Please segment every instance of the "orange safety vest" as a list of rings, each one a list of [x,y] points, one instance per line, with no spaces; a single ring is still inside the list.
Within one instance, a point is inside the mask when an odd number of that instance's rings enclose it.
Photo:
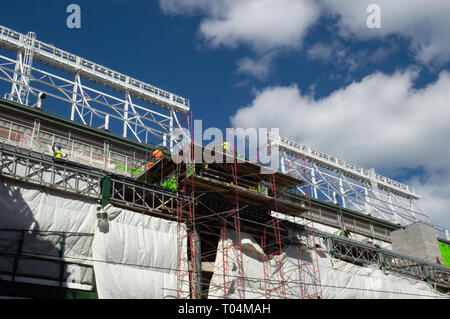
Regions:
[[[153,166],[153,162],[149,162],[147,165],[147,167],[148,169],[152,167]]]
[[[155,149],[152,155],[153,155],[154,158],[159,159],[161,158],[163,154],[162,153],[159,149]]]

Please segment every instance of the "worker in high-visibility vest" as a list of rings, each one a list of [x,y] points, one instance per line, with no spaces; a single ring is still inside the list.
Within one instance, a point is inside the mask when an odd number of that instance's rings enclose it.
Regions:
[[[157,160],[161,159],[163,155],[162,151],[158,149],[155,149],[152,155],[154,159],[155,158]]]
[[[230,143],[227,141],[222,144],[223,148],[223,152],[224,150],[225,152],[229,150],[230,150]]]
[[[162,158],[163,155],[161,150],[157,149],[155,149],[152,154],[153,161],[148,162],[147,167],[147,169],[150,169],[154,164],[154,160],[155,162]]]
[[[62,147],[61,144],[56,145],[56,147],[55,148],[55,143],[53,143],[52,147],[53,153],[55,158],[64,158],[62,157],[66,158],[67,157],[67,153],[64,157],[62,154],[62,150],[61,152]]]
[[[350,231],[349,231],[344,227],[341,231],[339,235],[341,236],[339,237],[348,237],[346,238],[350,237]]]

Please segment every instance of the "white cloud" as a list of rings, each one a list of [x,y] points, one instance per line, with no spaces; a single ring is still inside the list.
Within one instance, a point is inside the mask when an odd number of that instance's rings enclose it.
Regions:
[[[240,0],[238,1],[229,1],[233,4],[228,7],[226,12],[222,17],[205,20],[200,27],[202,34],[214,45],[234,46],[242,43],[251,45],[256,51],[263,52],[274,48],[285,47],[298,47],[307,29],[319,16],[319,8],[313,1],[307,0],[254,0],[244,1]]]
[[[329,13],[339,15],[340,19],[338,23],[340,34],[348,38],[359,38],[363,39],[378,38],[393,34],[399,34],[411,39],[412,44],[411,48],[418,60],[424,63],[437,62],[441,62],[450,60],[450,37],[447,36],[450,32],[450,19],[447,18],[450,11],[450,1],[446,0],[429,0],[425,1],[421,0],[379,0],[375,1],[371,0],[320,0]],[[366,11],[368,5],[375,3],[381,7],[381,29],[369,29],[366,22],[369,15]]]
[[[160,6],[163,11],[168,14],[192,14],[199,10],[202,11],[208,11],[213,10],[214,6],[216,6],[217,1],[205,0],[159,0]]]
[[[448,120],[450,116],[450,73],[442,72],[438,80],[422,89],[413,90],[413,81],[417,73],[409,70],[391,75],[376,73],[337,91],[333,92],[330,96],[317,100],[310,95],[302,93],[297,86],[283,87],[271,87],[257,93],[251,105],[240,109],[231,119],[232,125],[236,127],[279,127],[281,134],[305,144],[367,168],[375,167],[377,171],[382,171],[386,174],[392,174],[398,169],[424,167],[429,178],[422,182],[416,179],[412,180],[419,191],[424,191],[421,208],[433,207],[433,211],[425,210],[435,221],[450,227],[448,208],[450,204],[450,151],[448,145],[450,134],[450,126]]]
[[[366,22],[369,15],[366,10],[369,4],[373,4],[374,0],[214,0],[159,0],[161,8],[166,14],[183,14],[187,15],[198,14],[203,17],[199,27],[199,32],[206,42],[215,47],[224,46],[234,48],[240,45],[247,45],[259,55],[274,49],[301,48],[303,40],[310,27],[314,25],[320,17],[328,14],[340,16],[335,30],[342,36],[351,39],[362,39],[383,38],[389,35],[398,34],[407,38],[411,39],[411,50],[419,61],[425,64],[446,62],[450,60],[450,20],[448,16],[450,9],[450,0],[378,0],[374,2],[381,7],[381,29],[369,29]]]
[[[268,76],[272,63],[273,56],[277,53],[273,52],[265,54],[258,59],[254,59],[247,57],[242,59],[237,63],[238,69],[236,70],[240,73],[248,74],[253,76],[259,79],[264,79]]]
[[[242,44],[250,45],[253,50],[260,52],[266,52],[274,48],[285,47],[298,47],[308,27],[316,21],[320,14],[320,9],[314,0],[219,0],[215,1],[195,0],[160,0],[160,5],[164,12],[172,14],[180,14],[191,13],[196,11],[205,16],[199,28],[201,34],[209,43],[215,47],[221,46],[232,47]]]
[[[160,5],[163,11],[168,14],[191,14],[198,13],[204,17],[199,27],[199,32],[201,36],[211,47],[216,48],[220,47],[235,48],[241,45],[248,46],[256,55],[256,59],[244,58],[238,62],[238,72],[252,75],[261,78],[267,76],[272,60],[281,49],[301,48],[302,41],[309,27],[315,23],[320,15],[320,6],[313,0],[218,0],[214,1],[208,0],[160,0]]]
[[[306,53],[308,58],[314,60],[319,60],[328,61],[333,55],[336,50],[334,46],[319,42],[313,45],[307,49]]]
[[[409,185],[415,188],[416,192],[421,195],[422,199],[418,201],[418,206],[423,210],[428,213],[435,223],[449,230],[450,232],[450,211],[449,207],[450,199],[450,188],[449,184],[450,178],[450,169],[440,170],[427,170],[427,179],[424,181],[420,181],[419,178],[415,177],[405,181]]]

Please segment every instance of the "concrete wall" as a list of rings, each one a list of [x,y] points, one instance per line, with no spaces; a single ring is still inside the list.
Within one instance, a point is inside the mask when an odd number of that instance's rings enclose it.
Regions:
[[[421,259],[436,263],[438,257],[439,263],[443,264],[443,261],[436,235],[433,227],[421,222],[416,222],[401,229],[393,231],[390,235],[392,242],[392,249],[400,253]]]

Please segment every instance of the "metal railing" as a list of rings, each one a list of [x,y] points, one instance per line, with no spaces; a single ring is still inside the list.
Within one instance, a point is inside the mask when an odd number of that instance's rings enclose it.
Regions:
[[[55,161],[52,157],[29,150],[11,146],[0,142],[0,176],[8,177],[17,180],[23,181],[37,185],[69,192],[93,198],[100,198],[101,194],[101,183],[104,175],[101,171],[87,167],[77,166],[66,161]]]
[[[84,244],[91,246],[94,234],[50,231],[25,230],[0,229],[0,237],[1,239],[0,250],[0,278],[6,281],[36,283],[46,285],[72,288],[91,291],[95,290],[94,272],[92,262],[92,256],[85,254],[75,254],[73,251],[73,244],[81,239],[89,241]]]
[[[445,266],[428,262],[427,261],[404,255],[393,251],[387,250],[371,244],[359,242],[346,238],[332,235],[315,230],[316,234],[327,242],[327,249],[331,256],[359,264],[376,264],[384,271],[390,271],[420,280],[426,281],[430,284],[434,284],[442,288],[450,289],[450,268]]]
[[[52,144],[61,144],[63,153],[70,160],[109,171],[117,174],[121,174],[129,176],[138,176],[143,173],[146,167],[146,163],[145,159],[116,152],[107,150],[85,143],[73,138],[60,135],[33,127],[17,123],[6,119],[0,118],[0,141],[4,142],[8,144],[31,150],[52,156],[53,155]]]

